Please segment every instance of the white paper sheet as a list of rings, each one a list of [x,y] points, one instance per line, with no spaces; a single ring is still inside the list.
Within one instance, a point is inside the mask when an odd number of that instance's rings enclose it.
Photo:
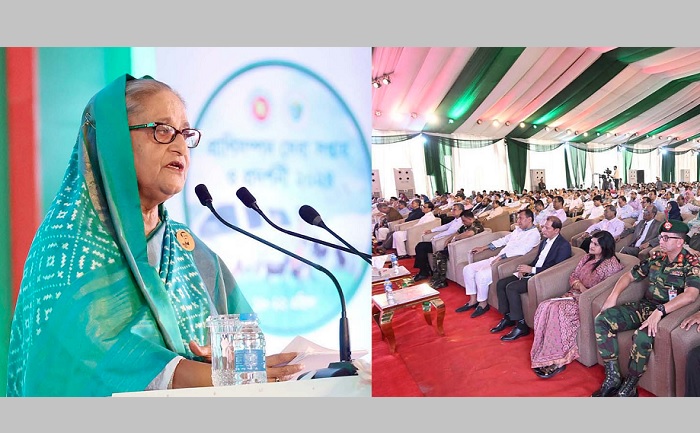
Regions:
[[[300,336],[296,336],[281,352],[298,352],[298,355],[288,364],[303,364],[305,368],[290,379],[295,381],[300,375],[309,371],[316,370],[328,367],[330,363],[339,361],[340,357],[339,350],[335,350],[324,347],[310,341]],[[366,350],[352,350],[352,356],[353,360],[360,359],[369,352]]]

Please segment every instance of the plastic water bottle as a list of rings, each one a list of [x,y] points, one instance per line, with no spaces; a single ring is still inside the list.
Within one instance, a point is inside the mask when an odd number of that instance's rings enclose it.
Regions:
[[[384,288],[388,304],[394,304],[395,302],[394,294],[393,290],[393,286],[392,282],[388,279],[385,279],[384,286]]]
[[[392,253],[390,257],[391,263],[392,273],[393,275],[397,275],[401,272],[400,271],[397,255]]]
[[[235,384],[267,383],[265,355],[265,337],[259,325],[257,315],[253,313],[242,313],[239,317],[239,326],[234,336],[235,370]]]

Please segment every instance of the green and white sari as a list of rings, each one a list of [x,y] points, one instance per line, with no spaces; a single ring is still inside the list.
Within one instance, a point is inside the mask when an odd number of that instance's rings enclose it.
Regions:
[[[36,234],[28,255],[12,324],[9,351],[7,396],[106,396],[116,392],[142,391],[177,354],[195,360],[187,345],[190,340],[207,343],[206,318],[211,314],[251,312],[250,306],[238,289],[232,276],[218,257],[184,225],[170,220],[164,207],[160,205],[162,245],[158,269],[149,264],[125,104],[125,83],[134,77],[124,75],[96,94],[85,109],[79,135],[60,189]]]

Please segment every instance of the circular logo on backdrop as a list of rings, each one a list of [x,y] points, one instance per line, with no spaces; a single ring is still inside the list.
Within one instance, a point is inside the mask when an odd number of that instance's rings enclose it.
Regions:
[[[274,228],[259,214],[245,206],[235,194],[243,186],[252,194],[265,217],[284,229],[338,245],[343,244],[322,228],[308,224],[299,217],[299,207],[309,205],[318,211],[327,227],[360,251],[369,251],[370,243],[367,202],[371,194],[369,152],[367,142],[354,115],[335,89],[314,72],[294,63],[282,61],[265,61],[251,64],[233,73],[219,85],[206,102],[195,124],[202,132],[201,143],[190,153],[192,161],[184,194],[187,223],[212,250],[219,254],[234,276],[238,286],[258,315],[264,332],[285,336],[307,333],[329,323],[341,312],[340,296],[332,278],[318,269],[225,226],[200,204],[194,193],[194,185],[205,183],[212,196],[214,209],[228,222],[328,270],[338,282],[346,302],[353,298],[369,267],[362,259],[354,255],[286,234]]]

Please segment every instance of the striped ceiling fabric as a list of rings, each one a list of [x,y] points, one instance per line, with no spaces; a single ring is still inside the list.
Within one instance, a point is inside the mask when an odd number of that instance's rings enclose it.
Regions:
[[[700,48],[560,47],[503,47],[456,48],[374,47],[372,81],[379,81],[380,87],[373,87],[373,136],[423,133],[444,135],[455,139],[474,140],[512,139],[540,144],[572,143],[589,148],[621,146],[630,149],[655,149],[662,146],[674,152],[686,152],[700,147]],[[380,84],[383,76],[389,76],[390,84]]]

